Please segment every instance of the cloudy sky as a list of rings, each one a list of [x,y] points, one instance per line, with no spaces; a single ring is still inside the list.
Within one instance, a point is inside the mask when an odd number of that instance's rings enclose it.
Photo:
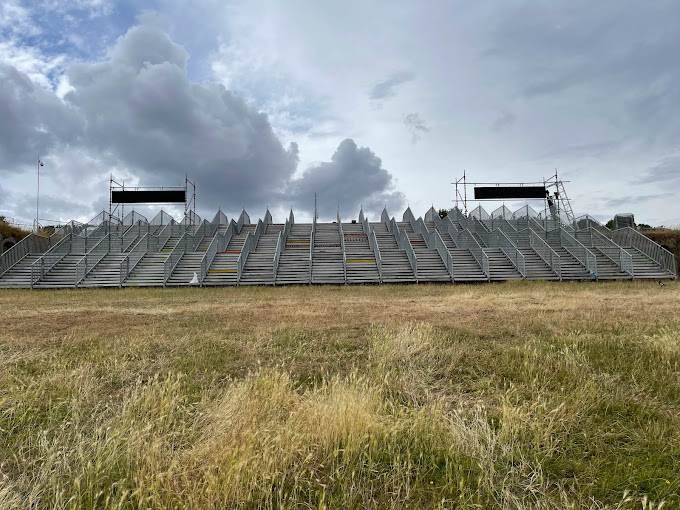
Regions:
[[[280,220],[291,206],[300,218],[309,217],[317,191],[322,216],[356,217],[360,206],[374,214],[386,205],[395,214],[409,204],[420,215],[430,206],[451,207],[454,193],[451,182],[465,170],[476,181],[536,181],[558,170],[566,180],[574,211],[606,219],[616,212],[632,212],[645,224],[680,224],[680,4],[676,1],[635,2],[607,0],[468,2],[342,1],[123,0],[3,0],[0,4],[0,213],[29,224],[35,216],[35,163],[38,156],[45,162],[41,182],[41,218],[86,220],[107,205],[108,176],[112,174],[130,185],[179,185],[187,174],[197,182],[199,212],[211,216],[219,206],[231,216],[245,206],[253,217],[262,216],[267,205]]]

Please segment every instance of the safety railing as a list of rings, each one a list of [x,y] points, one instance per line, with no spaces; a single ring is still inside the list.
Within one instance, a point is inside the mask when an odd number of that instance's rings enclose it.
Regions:
[[[199,226],[195,230],[192,236],[192,243],[188,246],[186,251],[197,251],[199,245],[207,234],[211,225],[207,220],[203,220]]]
[[[490,265],[488,256],[484,250],[470,230],[466,228],[458,233],[455,238],[456,245],[465,249],[468,249],[479,265],[482,271],[487,278],[487,280],[490,279]]]
[[[390,220],[390,231],[395,238],[400,249],[404,250],[410,263],[416,282],[418,279],[418,268],[417,257],[409,240],[407,235],[399,228],[393,216]]]
[[[266,228],[266,224],[261,220],[260,219],[253,234],[249,233],[246,237],[243,247],[239,255],[237,263],[238,271],[237,282],[240,283],[247,261],[249,255],[256,247],[262,234]]]
[[[63,258],[70,253],[73,234],[67,234],[57,243],[50,248],[31,265],[31,287],[32,287]]]
[[[489,230],[485,224],[481,220],[472,215],[468,222],[468,230],[479,235],[484,241],[484,242],[488,244],[487,241]]]
[[[74,287],[77,287],[94,268],[110,251],[111,234],[108,234],[104,237],[88,251],[85,254],[81,259],[77,261],[74,270]]]
[[[501,230],[506,233],[509,238],[518,232],[517,228],[510,223],[506,218],[496,218],[494,222],[494,228]]]
[[[561,262],[560,257],[544,239],[531,228],[529,230],[530,246],[547,265],[553,270],[561,281]]]
[[[346,284],[347,281],[347,263],[345,242],[343,229],[339,214],[338,212],[337,219],[338,231],[340,238],[340,242],[342,254],[343,262],[343,277]]]
[[[128,251],[140,236],[145,229],[148,234],[148,224],[143,225],[141,224],[136,224],[129,227],[120,238],[120,252],[123,253]]]
[[[544,232],[546,231],[545,224],[543,221],[538,222],[540,221],[532,217],[528,217],[527,222],[528,228],[530,228],[536,232]]]
[[[595,254],[579,241],[568,231],[564,228],[560,228],[560,243],[563,248],[579,261],[579,262],[593,278],[597,278],[597,262]]]
[[[84,251],[87,252],[90,248],[99,243],[100,239],[101,239],[109,233],[109,227],[108,222],[105,221],[93,228],[90,225],[86,230],[86,235],[84,235]]]
[[[194,237],[187,232],[185,232],[180,238],[174,248],[170,252],[164,262],[164,278],[163,282],[164,286],[170,278],[175,268],[185,253],[191,248],[193,249],[194,244]]]
[[[173,223],[171,222],[163,227],[158,234],[154,235],[149,238],[149,243],[148,250],[154,252],[158,252],[162,250],[169,240],[173,233]]]
[[[312,281],[313,257],[313,253],[315,238],[316,220],[315,216],[312,223],[312,228],[310,232],[309,255],[309,267],[308,282],[311,283]]]
[[[613,231],[613,240],[620,246],[626,248],[634,248],[641,252],[658,264],[662,269],[667,271],[676,277],[679,276],[674,254],[647,237],[630,227],[625,227]]]
[[[244,271],[248,255],[254,249],[255,243],[255,235],[249,232],[246,236],[243,246],[238,258],[237,263],[237,282],[240,282]]]
[[[377,239],[375,232],[368,221],[367,217],[362,217],[361,220],[362,226],[364,233],[366,233],[370,247],[373,252],[377,267],[379,275],[379,279],[382,283],[382,258]]]
[[[209,269],[218,253],[224,251],[227,245],[237,228],[236,222],[232,218],[227,229],[224,233],[216,232],[211,241],[204,255],[201,260],[200,271],[200,283],[203,284],[203,282],[207,276]]]
[[[289,235],[292,228],[293,223],[294,219],[292,211],[291,212],[288,219],[287,217],[283,230],[279,232],[276,245],[274,258],[273,263],[273,277],[274,281],[276,281],[281,255],[282,255]]]
[[[419,219],[411,222],[411,223],[415,232],[421,235],[425,242],[428,248],[436,250],[446,268],[449,274],[453,279],[453,258],[440,235],[436,229],[431,232],[428,230],[422,218],[417,218]]]
[[[52,237],[43,236],[38,234],[31,233],[18,242],[9,249],[0,255],[0,277],[27,255],[38,254],[46,252],[50,247],[52,243]],[[58,243],[58,238],[53,241]]]
[[[139,262],[150,250],[149,246],[151,243],[151,239],[156,237],[148,233],[142,236],[123,259],[120,264],[120,275],[119,286],[121,286]]]
[[[272,266],[273,278],[274,283],[278,272],[279,263],[283,248],[285,244],[284,237],[284,231],[280,231],[278,234]]]
[[[526,261],[525,257],[514,243],[504,231],[500,229],[497,229],[490,233],[490,243],[500,248],[506,256],[513,264],[523,278],[527,276],[526,269]]]
[[[614,262],[621,270],[623,272],[633,277],[634,273],[632,255],[618,244],[608,237],[603,234],[600,230],[590,226],[590,228],[592,243],[593,247],[599,248],[601,253]],[[612,252],[616,254],[612,257]]]
[[[430,241],[427,246],[433,247],[438,253],[442,260],[445,264],[447,271],[453,280],[454,272],[454,261],[453,257],[449,251],[440,234],[436,229],[435,231],[429,233]]]

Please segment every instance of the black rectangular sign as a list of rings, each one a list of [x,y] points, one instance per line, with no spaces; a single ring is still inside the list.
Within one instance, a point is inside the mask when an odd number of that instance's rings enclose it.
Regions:
[[[179,190],[159,190],[111,191],[111,199],[112,203],[125,204],[129,204],[134,203],[143,204],[160,203],[164,204],[177,203],[185,203],[186,195],[186,190],[183,189]]]
[[[475,199],[481,200],[488,199],[538,199],[546,197],[546,190],[544,186],[490,186],[486,187],[475,187],[474,190]]]

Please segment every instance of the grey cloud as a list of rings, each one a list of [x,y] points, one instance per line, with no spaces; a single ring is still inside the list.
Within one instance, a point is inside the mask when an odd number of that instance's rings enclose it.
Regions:
[[[75,90],[64,97],[82,113],[88,124],[87,140],[102,153],[111,153],[141,177],[146,185],[170,185],[182,183],[186,173],[199,183],[198,193],[200,201],[209,207],[228,203],[232,209],[264,202],[285,186],[295,170],[297,162],[295,151],[284,149],[272,129],[266,115],[256,112],[241,99],[218,84],[197,84],[189,81],[186,71],[187,53],[158,28],[140,26],[133,28],[117,42],[104,62],[73,65],[68,71],[69,79]]]
[[[425,122],[420,116],[419,113],[410,113],[405,116],[403,122],[407,129],[411,135],[411,140],[414,145],[421,140],[422,136],[430,131],[430,129]]]
[[[605,202],[605,205],[609,207],[630,207],[640,203],[661,198],[668,198],[675,194],[671,192],[663,192],[665,193],[646,194],[618,197],[614,199],[610,199]]]
[[[180,185],[187,173],[197,184],[198,204],[202,213],[212,215],[217,206],[235,214],[242,207],[258,210],[267,204],[275,207],[292,205],[309,211],[312,207],[314,190],[319,192],[324,204],[334,211],[338,200],[349,211],[362,202],[368,207],[400,204],[404,198],[393,189],[392,176],[368,148],[359,148],[349,139],[341,144],[330,162],[308,169],[301,179],[292,180],[299,162],[298,148],[295,142],[285,149],[272,129],[267,115],[256,111],[242,99],[219,84],[191,82],[187,75],[187,53],[158,28],[139,26],[129,30],[110,50],[102,61],[71,65],[66,72],[73,90],[67,93],[62,101],[48,91],[38,88],[24,75],[9,66],[0,67],[0,107],[9,113],[0,125],[0,162],[7,168],[19,168],[22,161],[32,162],[40,151],[50,169],[54,184],[64,187],[64,194],[41,197],[41,217],[59,219],[65,216],[90,217],[105,204],[108,172],[137,181],[142,185]],[[27,218],[33,217],[33,197],[15,195],[11,201],[15,214]]]
[[[36,85],[24,74],[13,67],[0,63],[0,147],[0,172],[20,170],[34,163],[38,157],[44,155],[58,144],[66,144],[74,142],[80,135],[83,127],[80,119],[76,113],[53,94]]]
[[[386,99],[395,95],[396,94],[396,90],[399,86],[415,79],[415,74],[407,71],[403,71],[394,74],[382,81],[375,84],[371,89],[369,93],[369,98],[372,100]]]
[[[545,159],[564,158],[576,158],[599,157],[605,156],[615,151],[621,147],[622,142],[618,140],[611,140],[607,141],[587,143],[583,144],[569,144],[553,148],[543,153],[540,157]]]
[[[552,2],[540,4],[507,4],[498,11],[491,46],[485,54],[503,70],[503,83],[509,83],[525,100],[546,101],[552,97],[597,112],[606,112],[613,126],[644,137],[649,144],[667,142],[680,136],[680,68],[674,64],[680,42],[679,12],[677,2],[659,2],[652,4],[622,4],[613,0],[594,3],[584,0],[576,0],[568,3]]]
[[[662,159],[655,165],[649,168],[642,176],[639,180],[635,181],[636,184],[647,184],[651,183],[664,184],[676,183],[680,184],[680,155],[672,155]]]
[[[491,127],[492,131],[499,132],[513,125],[516,121],[516,117],[513,113],[509,112],[504,112],[495,119]]]
[[[291,181],[288,192],[283,200],[291,200],[293,208],[309,211],[313,211],[314,193],[318,193],[319,214],[328,219],[334,217],[339,204],[342,218],[355,217],[362,204],[365,211],[375,213],[381,210],[386,205],[393,210],[398,210],[404,204],[404,196],[393,188],[395,184],[391,173],[382,167],[382,161],[368,147],[358,147],[353,139],[345,139],[339,145],[329,162],[323,162],[306,170],[299,179]]]

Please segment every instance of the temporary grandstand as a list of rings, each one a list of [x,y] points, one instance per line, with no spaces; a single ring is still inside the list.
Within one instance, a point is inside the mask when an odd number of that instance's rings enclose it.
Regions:
[[[32,233],[0,256],[0,288],[54,288],[168,286],[225,286],[248,285],[421,283],[426,282],[479,282],[517,280],[594,280],[669,279],[678,277],[674,255],[630,226],[611,230],[587,215],[567,223],[558,217],[543,216],[527,205],[512,213],[505,205],[489,213],[479,206],[467,214],[454,207],[443,218],[432,208],[417,220],[409,207],[398,221],[384,209],[378,221],[369,221],[362,210],[355,220],[327,222],[296,223],[292,210],[284,223],[275,223],[269,211],[254,223],[244,209],[237,219],[229,219],[221,210],[208,222],[191,211],[179,222],[163,210],[150,220],[132,210],[122,220],[103,212],[86,224],[73,221],[55,230],[51,236]]]

